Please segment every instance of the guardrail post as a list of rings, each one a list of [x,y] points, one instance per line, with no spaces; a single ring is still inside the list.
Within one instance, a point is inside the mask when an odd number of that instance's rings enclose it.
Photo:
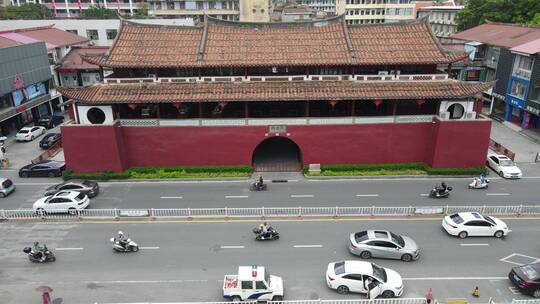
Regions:
[[[444,211],[444,214],[445,216],[448,215],[449,206],[447,204],[446,207],[443,207]]]
[[[1,209],[0,212],[0,217],[3,219],[7,219],[7,217],[4,209]]]
[[[518,210],[517,216],[521,216],[521,215],[523,212],[523,206],[521,203]]]
[[[371,212],[370,213],[373,218],[374,214],[375,206],[372,206],[371,208]]]
[[[481,213],[483,213],[481,214],[485,213],[486,207],[486,205],[483,205]]]
[[[337,218],[338,216],[338,212],[339,208],[337,205],[334,210],[334,218]]]
[[[264,221],[265,217],[265,208],[266,207],[262,206],[262,218]]]
[[[408,217],[412,216],[414,211],[413,206],[409,206],[409,208],[407,214]]]
[[[298,217],[302,217],[302,211],[301,213],[302,208],[300,205],[298,208]]]
[[[115,208],[114,211],[114,217],[117,221],[119,218],[119,212],[117,208]]]
[[[226,207],[224,208],[225,212],[225,219],[228,219],[228,207]]]
[[[149,211],[150,217],[151,219],[155,219],[155,215],[154,208],[151,208]]]
[[[187,208],[188,214],[188,220],[192,220],[193,219],[192,216],[191,208]]]
[[[81,218],[81,214],[82,210],[78,209],[76,209],[76,214],[78,219],[81,220],[82,216]]]

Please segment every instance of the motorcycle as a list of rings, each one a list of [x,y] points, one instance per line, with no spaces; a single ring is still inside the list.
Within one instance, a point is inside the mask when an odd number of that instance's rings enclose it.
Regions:
[[[119,240],[115,237],[114,237],[110,239],[110,241],[113,249],[118,252],[135,252],[139,251],[139,246],[133,241],[128,237],[125,241],[125,246],[122,245]]]
[[[259,185],[255,182],[254,182],[250,184],[250,191],[266,191],[267,189],[267,184],[263,183],[262,185]]]
[[[31,262],[38,263],[55,262],[56,258],[53,252],[49,250],[45,247],[43,251],[39,251],[37,252],[33,250],[33,249],[29,247],[24,247],[23,252],[27,253],[28,257]],[[41,259],[43,254],[45,255],[45,259]]]
[[[430,191],[430,195],[429,196],[433,198],[447,198],[452,190],[452,187],[449,186],[445,188],[447,190],[441,193],[440,188],[437,186],[436,186]]]
[[[468,185],[469,189],[487,189],[488,187],[489,179],[484,179],[484,182],[482,183],[477,183],[477,179],[476,178]]]
[[[270,227],[267,234],[263,236],[261,233],[261,231],[259,228],[255,228],[253,229],[253,233],[257,235],[256,236],[255,239],[259,241],[272,240],[278,240],[279,238],[279,234],[277,231]]]

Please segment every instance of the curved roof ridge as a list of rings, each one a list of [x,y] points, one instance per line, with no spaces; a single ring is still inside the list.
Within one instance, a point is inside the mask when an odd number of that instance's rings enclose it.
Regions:
[[[209,16],[207,17],[206,21],[210,24],[216,24],[232,26],[239,27],[268,28],[279,28],[296,27],[298,28],[303,27],[307,27],[314,26],[312,27],[323,26],[328,25],[340,22],[345,19],[345,15],[338,15],[333,17],[321,20],[308,20],[289,22],[244,22],[224,20]]]

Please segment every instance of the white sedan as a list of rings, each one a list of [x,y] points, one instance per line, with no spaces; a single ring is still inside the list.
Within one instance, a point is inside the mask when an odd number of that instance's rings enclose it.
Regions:
[[[88,206],[90,201],[87,195],[83,193],[75,191],[61,191],[51,196],[46,196],[36,201],[33,205],[33,210],[39,213],[69,213],[74,214],[78,210],[84,209]]]
[[[493,236],[499,238],[508,235],[511,231],[505,223],[501,220],[492,216],[482,215],[476,212],[461,212],[446,216],[442,221],[442,226],[450,235],[457,236],[460,238],[465,238],[469,236]]]
[[[385,298],[398,297],[403,294],[403,282],[401,277],[396,271],[376,265],[372,263],[364,261],[342,261],[328,264],[326,275],[326,281],[329,288],[334,289],[341,294],[345,294],[352,292],[368,294],[370,299],[374,299],[380,295]]]
[[[522,172],[514,163],[511,159],[504,155],[490,154],[487,159],[488,166],[498,173],[501,177],[513,179],[517,179],[522,177]]]
[[[41,135],[45,132],[45,127],[39,126],[36,126],[32,127],[24,127],[21,129],[19,131],[16,135],[16,140],[19,141],[31,141],[35,138],[39,137]]]

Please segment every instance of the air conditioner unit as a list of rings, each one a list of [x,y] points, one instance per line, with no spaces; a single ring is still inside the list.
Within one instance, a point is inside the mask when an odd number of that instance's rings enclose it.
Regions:
[[[439,112],[439,117],[442,119],[449,119],[449,112],[441,112],[440,114]]]
[[[388,71],[378,71],[378,75],[388,75],[389,74]]]
[[[476,117],[476,112],[467,112],[465,116],[465,119],[475,119]]]

